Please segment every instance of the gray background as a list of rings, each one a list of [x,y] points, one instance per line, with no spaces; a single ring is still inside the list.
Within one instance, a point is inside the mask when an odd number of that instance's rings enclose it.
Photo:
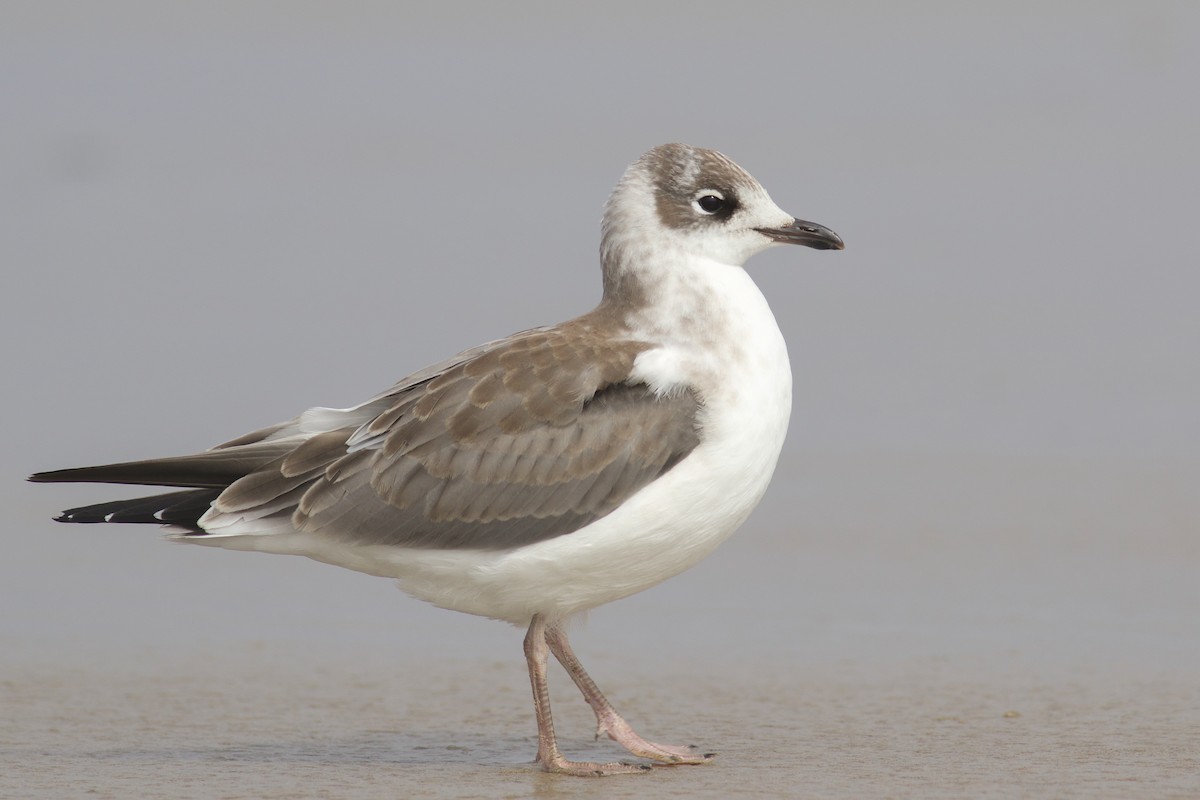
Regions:
[[[0,319],[5,377],[0,493],[6,511],[0,577],[1,796],[568,796],[1197,796],[1200,792],[1200,546],[1200,321],[1196,221],[1200,207],[1200,7],[1190,3],[912,4],[534,4],[432,8],[394,4],[4,3],[0,38]],[[193,451],[316,405],[351,405],[450,351],[587,310],[597,297],[599,208],[624,166],[654,144],[674,140],[720,148],[756,175],[783,208],[836,229],[849,245],[843,254],[777,249],[750,262],[788,340],[797,382],[792,430],[770,493],[743,530],[703,565],[664,585],[594,612],[575,640],[600,683],[650,738],[695,740],[722,753],[715,765],[593,784],[539,775],[526,764],[535,750],[518,631],[408,600],[388,582],[304,561],[165,545],[147,528],[56,527],[48,518],[62,508],[120,496],[120,488],[24,485],[29,471]],[[587,712],[560,679],[554,689],[569,752],[617,754],[590,742]]]

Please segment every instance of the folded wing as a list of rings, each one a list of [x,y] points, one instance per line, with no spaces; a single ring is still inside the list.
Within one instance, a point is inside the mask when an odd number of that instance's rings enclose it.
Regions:
[[[168,521],[198,536],[240,536],[302,531],[347,542],[421,548],[508,548],[567,534],[605,515],[687,456],[696,447],[699,398],[687,389],[661,395],[629,378],[635,357],[647,346],[591,335],[587,325],[579,323],[531,331],[474,350],[410,377],[388,392],[352,410],[315,409],[288,423],[253,433],[196,456],[38,474],[35,481],[83,480],[197,487],[197,491],[104,504],[66,512],[64,521]]]

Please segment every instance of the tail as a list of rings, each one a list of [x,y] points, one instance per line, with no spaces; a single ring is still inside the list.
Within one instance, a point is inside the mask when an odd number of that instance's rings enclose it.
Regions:
[[[187,490],[123,500],[111,501],[67,510],[54,519],[60,522],[89,523],[106,522],[168,524],[199,535],[203,532],[198,521],[219,495],[235,481],[284,456],[295,444],[257,442],[253,444],[223,448],[192,455],[34,473],[27,480],[43,483],[82,482],[181,487]]]

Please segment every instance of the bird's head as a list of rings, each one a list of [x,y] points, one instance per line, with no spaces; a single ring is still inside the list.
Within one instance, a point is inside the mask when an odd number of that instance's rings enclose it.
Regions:
[[[717,151],[680,144],[664,144],[649,151],[629,167],[606,204],[603,226],[602,255],[607,271],[623,259],[639,257],[649,248],[741,267],[754,254],[778,244],[798,244],[817,249],[843,249],[844,245],[839,235],[822,225],[800,220],[780,209],[756,179],[727,157]]]

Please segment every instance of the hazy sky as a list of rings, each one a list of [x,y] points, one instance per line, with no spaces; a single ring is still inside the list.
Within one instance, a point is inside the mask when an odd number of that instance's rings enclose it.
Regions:
[[[213,572],[214,556],[157,544],[146,531],[50,530],[53,512],[112,495],[111,488],[24,486],[29,471],[197,450],[316,405],[351,405],[454,350],[584,311],[598,298],[598,224],[602,202],[627,163],[655,144],[675,140],[721,149],[756,175],[785,210],[832,227],[848,242],[844,254],[780,248],[750,262],[788,340],[797,382],[793,426],[775,486],[748,528],[816,550],[862,542],[976,541],[1025,557],[1033,541],[1085,542],[1098,526],[1117,550],[1195,560],[1200,439],[1200,267],[1194,235],[1200,204],[1199,6],[1193,3],[913,4],[658,4],[557,4],[475,7],[376,4],[168,5],[6,3],[0,38],[0,225],[4,264],[0,296],[6,420],[0,460],[8,516],[2,582],[25,613],[3,617],[7,636],[63,635],[77,628],[82,597],[86,624],[103,624],[108,611],[161,632],[137,598]],[[219,580],[270,582],[277,569],[252,558]]]

